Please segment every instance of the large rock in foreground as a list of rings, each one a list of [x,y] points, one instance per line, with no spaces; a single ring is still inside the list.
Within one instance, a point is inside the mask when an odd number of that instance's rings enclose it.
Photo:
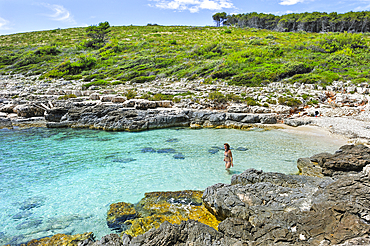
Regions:
[[[223,220],[219,226],[219,231],[224,233],[228,237],[237,238],[251,245],[329,245],[338,244],[354,238],[369,235],[370,231],[370,184],[369,177],[362,173],[355,175],[343,175],[334,180],[330,178],[320,178],[272,173],[265,173],[251,169],[241,174],[233,176],[231,185],[217,184],[206,189],[203,196],[204,203],[216,217]]]

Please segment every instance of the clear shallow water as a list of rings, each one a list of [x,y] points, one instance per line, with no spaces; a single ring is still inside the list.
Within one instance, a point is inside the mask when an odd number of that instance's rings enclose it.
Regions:
[[[93,231],[98,238],[111,232],[106,225],[106,214],[111,203],[123,201],[134,203],[143,198],[145,192],[156,191],[172,191],[188,189],[202,190],[215,183],[230,183],[230,179],[233,174],[238,174],[249,168],[287,173],[297,173],[296,160],[301,157],[307,157],[324,151],[333,153],[344,142],[331,140],[323,135],[309,135],[297,134],[276,130],[267,131],[259,129],[244,131],[229,129],[207,129],[193,130],[185,128],[174,128],[133,133],[129,132],[111,132],[87,130],[32,128],[23,130],[0,130],[0,244],[25,242],[31,239],[53,235],[57,233],[72,234]],[[233,149],[234,167],[230,173],[224,170],[223,151],[216,148],[222,148],[225,142],[229,143]],[[248,151],[237,151],[238,147],[248,148]],[[175,159],[174,155],[181,154],[184,159]],[[171,151],[175,153],[157,153]]]

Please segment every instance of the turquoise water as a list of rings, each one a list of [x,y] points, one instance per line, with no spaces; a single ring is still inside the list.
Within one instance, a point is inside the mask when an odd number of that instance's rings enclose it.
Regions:
[[[288,173],[297,173],[296,160],[301,157],[305,157],[325,151],[334,152],[343,142],[333,141],[322,135],[311,135],[295,134],[278,130],[267,131],[259,129],[244,131],[229,129],[205,129],[193,130],[186,128],[174,128],[133,133],[129,132],[111,132],[87,130],[32,128],[21,130],[0,130],[0,244],[10,243],[15,244],[37,238],[53,235],[57,233],[74,234],[92,231],[98,238],[112,232],[106,225],[105,217],[110,204],[122,201],[134,203],[143,198],[145,192],[192,189],[202,190],[215,183],[230,183],[232,174],[238,174],[249,168]],[[235,167],[228,173],[224,168],[222,146],[226,141],[232,146]],[[236,150],[240,147],[249,149],[245,151]]]

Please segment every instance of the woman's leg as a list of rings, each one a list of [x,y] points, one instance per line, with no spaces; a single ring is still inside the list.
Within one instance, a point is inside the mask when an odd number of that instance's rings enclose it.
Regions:
[[[225,168],[228,169],[231,167],[231,162],[225,162]]]

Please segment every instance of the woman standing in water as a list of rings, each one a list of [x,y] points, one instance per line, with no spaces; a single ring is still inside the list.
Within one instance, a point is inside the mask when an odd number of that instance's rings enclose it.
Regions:
[[[225,143],[224,146],[225,151],[224,154],[225,167],[227,171],[230,167],[233,167],[233,159],[229,144],[227,143]]]

